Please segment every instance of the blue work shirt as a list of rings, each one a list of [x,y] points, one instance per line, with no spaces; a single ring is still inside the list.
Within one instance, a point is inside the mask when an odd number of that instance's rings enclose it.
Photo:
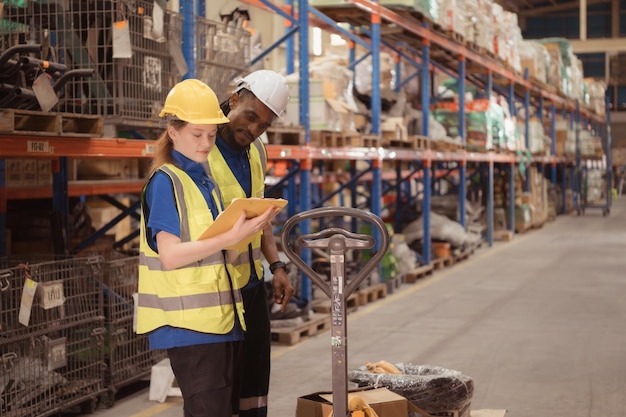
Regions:
[[[174,196],[173,186],[169,175],[157,170],[148,186],[146,192],[146,203],[149,208],[149,217],[147,223],[148,231],[148,238],[157,250],[156,236],[161,230],[180,237],[180,220]],[[164,349],[210,343],[217,343],[233,341],[239,341],[244,339],[244,333],[238,320],[235,320],[235,328],[227,334],[223,335],[202,333],[190,330],[168,326],[161,327],[148,334],[150,349]],[[216,186],[213,181],[206,173],[202,165],[191,160],[177,151],[173,151],[173,157],[175,164],[186,172],[193,180],[200,190],[206,201],[214,219],[218,216],[219,211],[212,196],[212,192]]]
[[[219,136],[216,140],[216,145],[237,180],[248,198],[252,196],[252,189],[251,170],[249,157],[249,153],[248,149],[241,151],[233,148],[226,143],[224,139]],[[245,290],[253,287],[259,285],[260,281],[253,263],[251,260],[250,271],[251,269],[251,276],[249,281],[243,289]]]

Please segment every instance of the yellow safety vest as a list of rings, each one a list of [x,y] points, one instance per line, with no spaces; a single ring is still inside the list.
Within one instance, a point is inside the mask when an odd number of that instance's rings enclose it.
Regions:
[[[231,331],[235,324],[235,310],[245,331],[245,327],[243,302],[236,270],[232,265],[226,263],[222,251],[199,261],[173,270],[164,270],[160,257],[148,244],[145,210],[145,194],[149,180],[142,192],[142,204],[138,294],[137,333],[147,333],[163,326],[169,326],[214,334],[225,334]],[[195,241],[214,220],[203,195],[191,178],[182,170],[171,164],[166,164],[159,169],[169,176],[172,181],[175,199],[180,219],[181,242]],[[219,210],[220,204],[218,196],[214,189],[213,196]]]
[[[234,198],[247,198],[245,192],[239,183],[218,147],[214,146],[208,157],[209,164],[212,177],[216,182],[220,191],[222,200],[227,208]],[[265,186],[264,182],[267,159],[266,149],[261,141],[258,137],[252,144],[249,149],[252,191],[252,197],[262,198],[264,196]],[[250,249],[240,252],[239,256],[233,264],[239,273],[240,279],[240,285],[242,288],[249,282],[251,274],[250,267],[252,261],[255,267],[256,273],[259,280],[263,278],[263,268],[261,258],[261,232],[251,242],[252,259],[250,259],[249,253]]]

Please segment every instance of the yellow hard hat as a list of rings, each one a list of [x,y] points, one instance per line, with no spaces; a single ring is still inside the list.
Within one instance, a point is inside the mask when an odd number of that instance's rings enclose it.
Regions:
[[[178,83],[171,89],[166,98],[163,109],[160,113],[160,117],[167,115],[174,116],[179,119],[194,124],[221,124],[228,123],[229,119],[225,116],[221,109],[216,95],[210,87],[198,79],[187,79]]]

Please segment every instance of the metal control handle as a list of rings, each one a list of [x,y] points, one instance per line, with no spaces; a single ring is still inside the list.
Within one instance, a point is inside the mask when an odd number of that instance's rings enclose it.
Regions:
[[[349,415],[348,407],[347,368],[347,323],[346,318],[347,298],[378,264],[385,254],[389,244],[389,236],[385,225],[380,218],[369,212],[352,208],[324,207],[303,212],[292,217],[285,223],[281,238],[282,247],[286,255],[296,266],[322,289],[331,300],[331,327],[333,413],[333,417],[344,417]],[[301,235],[296,238],[295,245],[304,248],[313,248],[328,249],[330,253],[330,283],[326,283],[324,278],[311,269],[292,248],[289,237],[293,228],[299,223],[305,220],[332,217],[350,216],[371,223],[377,229],[380,240],[378,249],[372,257],[348,284],[345,275],[345,252],[351,249],[360,250],[375,248],[376,241],[373,236],[353,233],[339,228],[330,228],[314,233]]]
[[[332,298],[332,292],[330,287],[325,281],[323,277],[318,274],[295,253],[289,241],[291,230],[299,223],[305,220],[329,217],[337,217],[348,216],[363,220],[374,225],[379,232],[380,242],[379,249],[374,255],[362,268],[356,277],[352,278],[350,283],[345,289],[346,296],[351,294],[357,286],[361,283],[383,258],[389,245],[389,236],[385,225],[379,217],[369,212],[354,208],[336,207],[322,207],[297,214],[290,218],[284,225],[281,240],[282,247],[287,257],[306,275],[319,286],[326,295]],[[340,228],[330,228],[318,232],[297,237],[296,246],[308,248],[325,248],[338,250],[341,245],[337,239],[343,236],[345,244],[345,249],[372,249],[376,242],[372,236],[352,233]]]

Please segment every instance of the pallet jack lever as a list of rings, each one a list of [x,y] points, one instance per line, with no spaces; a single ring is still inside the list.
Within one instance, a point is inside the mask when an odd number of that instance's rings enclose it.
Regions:
[[[323,207],[296,214],[285,223],[281,237],[282,247],[287,257],[331,299],[331,327],[333,413],[333,417],[344,417],[349,415],[348,404],[347,369],[347,323],[346,318],[347,298],[378,264],[384,256],[389,245],[389,237],[386,226],[380,218],[369,212],[353,208]],[[301,248],[309,248],[327,249],[330,254],[330,283],[328,283],[308,265],[302,259],[295,251],[290,241],[291,230],[304,220],[344,216],[353,217],[373,225],[376,232],[374,236],[352,233],[339,228],[330,228],[314,233],[301,235],[296,238],[294,246]],[[377,248],[369,261],[364,265],[356,276],[348,281],[345,276],[345,254],[347,250],[364,250]]]

